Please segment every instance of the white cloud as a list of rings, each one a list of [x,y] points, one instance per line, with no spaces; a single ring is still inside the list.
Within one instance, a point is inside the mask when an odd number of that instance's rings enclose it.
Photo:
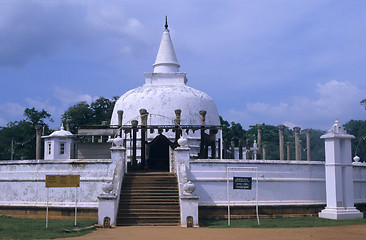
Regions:
[[[0,105],[0,126],[5,126],[8,122],[18,120],[20,120],[23,116],[24,111],[25,107],[17,103],[9,102]]]
[[[64,46],[75,47],[79,49],[95,49],[104,49],[101,53],[105,55],[113,55],[113,50],[123,47],[123,45],[136,44],[136,42],[147,41],[143,31],[144,27],[140,21],[134,17],[130,17],[123,13],[125,3],[110,1],[111,2],[91,1],[40,1],[36,0],[18,1],[14,0],[10,1],[5,1],[0,2],[0,42],[2,43],[0,47],[0,66],[22,66],[26,64],[35,57],[45,57],[53,55]]]
[[[17,103],[8,102],[0,105],[0,116],[16,117],[20,117],[23,116],[24,111],[25,107]]]
[[[359,102],[366,97],[366,90],[360,89],[348,82],[343,82],[332,80],[324,84],[318,83],[315,90],[316,97],[312,98],[308,97],[300,97],[296,96],[291,98],[288,102],[282,102],[278,104],[258,102],[251,103],[247,103],[245,109],[241,110],[236,110],[232,109],[225,114],[231,119],[238,122],[243,122],[246,126],[264,122],[264,123],[277,125],[281,123],[290,126],[296,125],[311,128],[327,129],[333,123],[335,119],[339,118],[344,123],[352,119],[364,119],[365,113]]]
[[[95,96],[93,97],[87,94],[79,93],[76,92],[72,90],[58,87],[59,86],[57,86],[53,88],[53,97],[61,102],[61,104],[63,107],[67,107],[78,102],[83,101],[87,102],[89,104],[93,101],[97,99],[98,97]]]

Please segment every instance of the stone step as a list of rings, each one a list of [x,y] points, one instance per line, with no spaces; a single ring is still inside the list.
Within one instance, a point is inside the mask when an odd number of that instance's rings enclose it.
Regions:
[[[121,190],[117,221],[117,225],[121,226],[126,225],[179,225],[180,219],[179,194],[176,175],[171,173],[151,172],[153,173],[129,173],[124,176]]]
[[[150,208],[143,209],[125,208],[127,209],[120,208],[118,212],[124,214],[145,214],[155,214],[159,215],[168,214],[180,214],[180,209],[148,209]]]

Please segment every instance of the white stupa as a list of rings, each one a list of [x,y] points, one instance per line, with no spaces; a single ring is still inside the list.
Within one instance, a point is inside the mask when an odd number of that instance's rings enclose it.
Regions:
[[[139,110],[143,108],[149,112],[148,125],[172,125],[175,114],[174,110],[181,109],[181,125],[200,125],[200,116],[199,111],[203,110],[207,111],[206,120],[206,125],[220,125],[219,116],[216,105],[212,98],[203,92],[185,85],[187,84],[186,73],[179,72],[180,65],[177,60],[173,45],[171,39],[167,24],[166,23],[159,50],[153,67],[154,73],[145,73],[145,77],[146,81],[144,85],[131,90],[122,95],[116,103],[111,120],[111,125],[118,125],[118,117],[117,110],[124,110],[122,125],[130,125],[133,119],[140,121],[139,116]]]
[[[154,73],[145,73],[145,84],[129,91],[122,95],[118,100],[115,105],[111,119],[111,125],[118,125],[118,111],[123,110],[123,115],[122,126],[130,126],[133,120],[137,120],[140,126],[141,122],[140,109],[146,109],[148,114],[147,119],[147,126],[160,126],[175,125],[174,119],[176,119],[175,109],[181,110],[180,121],[180,126],[200,126],[201,122],[200,110],[206,111],[205,122],[205,126],[215,126],[220,129],[220,120],[216,105],[212,98],[203,92],[187,86],[187,82],[186,73],[179,72],[180,65],[179,65],[170,36],[170,32],[166,23],[157,57],[153,65]],[[158,162],[164,162],[164,167],[168,166],[170,148],[172,143],[177,140],[174,131],[165,129],[158,131],[151,129],[153,131],[147,131],[146,140],[146,150],[143,147],[141,143],[141,130],[137,134],[137,142],[136,157],[137,161],[144,161],[140,153],[145,150],[150,168],[155,163],[162,165]],[[183,135],[188,141],[188,145],[192,157],[198,157],[200,149],[201,137],[200,131],[186,130],[182,131]],[[126,142],[127,152],[127,157],[131,159],[134,157],[131,133],[127,134],[122,135]],[[210,151],[216,152],[218,147]],[[218,137],[214,137],[214,141],[217,141]],[[207,129],[206,134],[211,133]],[[170,163],[170,168],[174,165]]]

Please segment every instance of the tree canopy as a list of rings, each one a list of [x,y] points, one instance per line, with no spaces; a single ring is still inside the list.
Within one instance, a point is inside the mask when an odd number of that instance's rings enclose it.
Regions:
[[[110,121],[115,103],[119,98],[116,96],[111,99],[111,100],[107,98],[101,97],[92,102],[90,105],[84,101],[78,103],[68,108],[63,114],[61,119],[65,126],[67,120],[71,120],[71,130],[74,134],[76,132],[78,127],[89,125],[100,125],[104,121]]]
[[[355,139],[352,139],[352,158],[356,155],[360,157],[361,161],[366,161],[366,121],[360,120],[351,120],[345,124],[344,127],[348,134],[355,136]],[[356,151],[357,148],[357,153]]]
[[[46,119],[51,119],[51,115],[43,109],[39,111],[34,108],[25,108],[24,113],[25,119],[18,121],[13,122],[9,122],[5,127],[0,127],[0,159],[11,159],[12,153],[13,151],[13,159],[35,159],[35,125],[41,125],[43,133],[46,135],[50,134],[51,132],[48,125],[43,121]]]
[[[223,135],[224,141],[226,138],[226,143],[229,143],[233,139],[236,147],[237,146],[240,138],[245,146],[248,139],[251,148],[257,137],[258,129],[258,125],[250,126],[248,130],[243,129],[240,123],[229,122],[220,117],[221,124],[222,124]],[[266,145],[266,159],[272,160],[276,160],[280,159],[279,148],[279,131],[277,126],[269,125],[263,123],[261,126],[261,146]],[[310,129],[310,138],[311,160],[319,160],[321,161],[325,159],[324,141],[319,137],[326,132],[320,130]],[[294,133],[292,129],[285,127],[284,132],[284,139],[285,143],[290,141],[290,159],[295,159]],[[306,161],[306,135],[305,131],[301,131],[300,136],[301,146],[303,154],[301,154],[301,159]],[[284,157],[287,159],[287,156]],[[286,151],[284,150],[286,155]]]

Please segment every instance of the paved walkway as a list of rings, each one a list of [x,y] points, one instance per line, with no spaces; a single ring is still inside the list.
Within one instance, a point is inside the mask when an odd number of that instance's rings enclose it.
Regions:
[[[110,229],[98,229],[90,234],[79,237],[71,238],[63,238],[66,240],[99,240],[101,239],[106,240],[110,239],[137,240],[196,240],[200,239],[219,240],[264,240],[266,239],[275,240],[279,239],[284,240],[328,240],[326,239],[333,240],[366,240],[366,225],[351,225],[349,226],[331,227],[309,228],[281,229],[225,229],[203,228],[191,228],[169,227],[138,227],[134,226],[128,227],[118,227]]]

